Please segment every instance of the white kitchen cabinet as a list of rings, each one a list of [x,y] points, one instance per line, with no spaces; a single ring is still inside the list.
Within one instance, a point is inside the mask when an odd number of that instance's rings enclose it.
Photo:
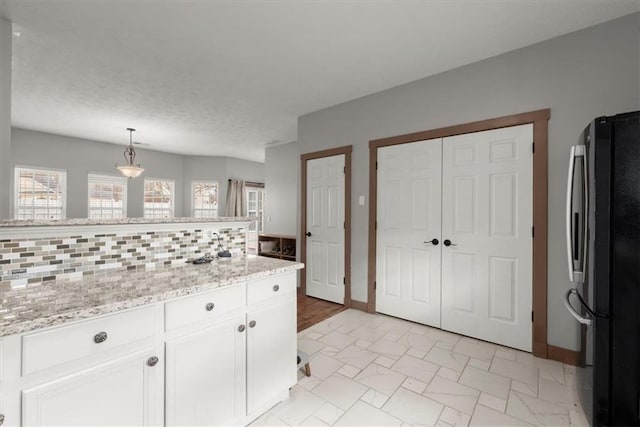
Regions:
[[[297,349],[296,330],[296,310],[295,287],[290,287],[291,283],[295,283],[295,275],[289,274],[248,283],[249,302],[255,299],[251,296],[256,294],[264,295],[247,309],[247,411],[249,415],[262,412],[280,400],[283,393],[288,393],[289,388],[297,383],[296,362]],[[269,293],[265,294],[266,289]]]
[[[27,426],[46,426],[57,425],[80,426],[144,426],[156,424],[153,412],[153,393],[157,392],[156,379],[162,368],[160,363],[150,367],[149,352],[142,352],[99,365],[95,367],[50,381],[22,391],[22,425]]]
[[[223,425],[236,424],[245,417],[245,329],[244,316],[240,315],[232,319],[196,332],[191,333],[166,342],[166,365],[165,382],[166,426],[203,425]]]

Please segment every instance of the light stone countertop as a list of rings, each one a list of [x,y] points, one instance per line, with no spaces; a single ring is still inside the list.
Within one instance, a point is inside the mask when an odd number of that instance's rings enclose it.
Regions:
[[[196,265],[186,264],[148,270],[125,271],[121,270],[94,276],[87,276],[80,280],[73,281],[65,280],[43,282],[41,285],[4,291],[0,297],[0,337],[27,332],[64,323],[141,306],[178,297],[232,285],[242,281],[266,277],[285,272],[301,269],[305,266],[301,263],[256,256],[241,256],[228,259],[218,259],[209,264]]]
[[[164,224],[187,223],[204,223],[209,224],[214,223],[237,222],[244,222],[253,220],[249,217],[223,217],[207,218],[179,217],[155,219],[136,217],[138,218],[104,219],[77,218],[54,220],[26,220],[0,219],[0,227],[30,227],[63,226],[79,226],[110,225],[145,224]]]

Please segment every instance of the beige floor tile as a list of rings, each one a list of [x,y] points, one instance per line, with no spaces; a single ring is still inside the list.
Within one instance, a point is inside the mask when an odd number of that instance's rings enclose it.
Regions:
[[[504,377],[481,370],[471,366],[466,367],[459,381],[460,383],[503,399],[507,399],[509,394],[510,384],[510,380]]]
[[[406,377],[385,367],[375,364],[371,364],[359,373],[355,378],[355,380],[368,387],[390,396],[402,383]]]
[[[433,400],[467,414],[471,415],[479,397],[480,392],[474,389],[446,379],[438,376],[436,376],[428,386],[423,395]]]
[[[327,402],[325,402],[319,409],[315,411],[314,415],[318,418],[323,422],[329,425],[333,425],[344,413],[344,411],[332,404]]]
[[[397,341],[400,343],[416,350],[421,351],[427,353],[433,348],[437,341],[425,332],[424,334],[417,334],[412,332],[408,332],[404,337]]]
[[[410,347],[407,352],[406,354],[410,356],[422,359],[426,356],[427,352],[425,351],[419,350],[415,348],[411,347]]]
[[[337,331],[333,331],[318,340],[326,345],[342,350],[347,347],[356,341],[357,339],[344,333]]]
[[[372,343],[372,342],[360,339],[355,342],[355,345],[362,348],[368,348]]]
[[[570,420],[571,426],[580,427],[589,427],[589,423],[585,415],[582,411],[583,410],[570,410],[569,413]]]
[[[570,425],[570,420],[569,411],[563,408],[527,395],[514,392],[510,394],[506,412],[507,414],[535,425],[550,426],[566,426]]]
[[[566,404],[562,406],[569,407],[579,400],[576,389],[568,386],[563,385],[555,381],[546,379],[541,377],[539,381],[539,391],[538,396],[542,400],[556,404]]]
[[[336,354],[335,358],[343,362],[361,369],[365,367],[375,360],[378,356],[377,354],[367,350],[359,347],[355,345],[351,345]]]
[[[318,332],[311,330],[306,334],[305,338],[312,340],[317,340],[323,336],[323,335]]]
[[[296,425],[301,423],[318,409],[325,403],[320,397],[310,392],[299,387],[295,387],[291,390],[289,399],[277,405],[270,411],[281,420],[290,425]]]
[[[547,359],[543,359],[536,357],[529,353],[517,352],[517,362],[524,365],[530,365],[536,367],[540,370],[540,377],[563,384],[565,384],[565,377],[563,364],[557,361]]]
[[[330,346],[327,345],[318,352],[325,355],[326,355],[330,357],[335,357],[340,351],[340,349]]]
[[[361,325],[356,328],[349,333],[350,336],[360,339],[372,342],[379,340],[387,334],[387,330],[367,326]]]
[[[255,426],[288,426],[288,424],[283,421],[271,412],[269,410],[251,423],[248,425]]]
[[[480,359],[470,358],[468,362],[467,366],[472,366],[482,370],[488,371],[491,365],[491,359]]]
[[[506,348],[500,348],[496,350],[496,352],[495,357],[515,361],[517,356],[517,351],[512,349]]]
[[[352,406],[338,421],[335,425],[340,426],[400,426],[402,421],[380,410],[361,401],[359,401]]]
[[[389,368],[396,362],[396,360],[389,358],[385,356],[379,356],[375,361],[375,363],[384,367]]]
[[[465,338],[463,338],[458,341],[453,350],[453,351],[457,353],[469,356],[471,358],[483,360],[491,360],[494,356],[496,350],[496,346],[494,345]]]
[[[440,414],[439,422],[445,423],[450,426],[456,426],[465,427],[469,424],[471,416],[455,409],[449,407],[445,407],[441,415]]]
[[[397,359],[405,353],[408,348],[404,345],[384,338],[374,342],[370,347],[369,345],[368,350],[394,359]]]
[[[511,360],[503,359],[497,357],[494,358],[489,371],[496,374],[509,378],[514,379],[529,385],[534,386],[538,383],[539,371],[537,367],[532,365],[524,365]]]
[[[326,346],[322,343],[315,340],[308,339],[307,336],[298,339],[298,350],[302,351],[306,353],[311,356]]]
[[[457,382],[461,376],[461,372],[454,371],[450,369],[442,367],[438,370],[437,376],[440,376],[447,379]]]
[[[321,380],[314,376],[306,377],[304,374],[302,377],[298,379],[297,385],[301,386],[307,390],[311,390],[318,385],[321,381]]]
[[[408,377],[410,378],[405,379],[401,386],[405,388],[418,394],[422,394],[426,388],[427,384],[421,381]]]
[[[337,372],[342,375],[346,377],[351,378],[355,377],[361,370],[362,369],[349,365],[346,364],[340,368]]]
[[[506,427],[515,426],[532,426],[530,424],[518,419],[494,410],[494,409],[489,408],[482,405],[477,405],[470,422],[469,426],[483,426],[481,427],[494,426]]]
[[[463,371],[469,359],[468,356],[452,352],[435,346],[427,355],[424,359],[443,367],[459,372]]]
[[[538,397],[538,384],[526,384],[516,380],[512,380],[511,385],[511,390],[534,397]]]
[[[350,408],[367,390],[368,388],[357,382],[340,375],[335,375],[328,378],[316,387],[313,389],[313,393],[325,400],[344,410]]]
[[[505,412],[507,404],[507,400],[503,399],[497,397],[483,392],[480,396],[478,403],[503,413]]]
[[[411,377],[426,383],[429,383],[436,374],[440,368],[439,366],[427,361],[406,355],[404,355],[393,365],[392,369],[395,371]]]
[[[414,425],[434,425],[437,421],[444,407],[443,405],[425,397],[412,392],[403,388],[399,388],[390,398],[383,407],[382,410],[398,418],[407,423]]]
[[[383,393],[377,391],[373,389],[369,389],[360,399],[365,402],[377,408],[381,408],[384,404],[388,400],[389,396]]]
[[[313,415],[309,417],[302,423],[298,425],[300,426],[311,427],[321,427],[327,426],[331,425],[324,422],[320,419],[314,415]]]
[[[323,380],[330,376],[343,366],[344,363],[330,356],[320,353],[312,357],[310,361],[310,366],[312,373],[313,377]]]

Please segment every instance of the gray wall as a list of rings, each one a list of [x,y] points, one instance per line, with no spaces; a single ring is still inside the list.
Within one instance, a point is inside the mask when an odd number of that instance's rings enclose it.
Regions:
[[[565,185],[569,146],[577,143],[580,131],[595,117],[639,109],[639,13],[538,44],[306,115],[299,119],[298,152],[303,153],[353,144],[352,249],[352,295],[355,300],[366,301],[367,280],[368,184],[368,140],[546,108],[551,108],[551,119],[549,123],[549,166],[548,343],[571,349],[578,349],[578,325],[563,307],[562,297],[569,284],[566,270],[563,214]],[[367,195],[367,203],[364,207],[357,204],[358,195]],[[296,209],[292,199],[287,208]]]
[[[0,17],[0,202],[0,218],[7,217],[10,215],[10,199],[11,165],[10,161],[11,145],[11,86],[12,42],[12,23]]]
[[[224,216],[226,205],[226,197],[228,186],[228,179],[240,179],[248,181],[265,183],[265,165],[261,163],[233,158],[223,157],[191,156],[184,156],[184,201],[185,213],[189,215],[191,206],[190,189],[191,181],[196,180],[217,180],[219,183],[219,215]]]
[[[81,218],[87,216],[88,173],[117,174],[115,163],[123,163],[123,146],[16,128],[12,128],[11,165],[15,165],[62,169],[67,170],[67,218]],[[226,182],[229,176],[228,165],[232,164],[246,176],[240,175],[236,177],[243,179],[255,180],[264,176],[264,164],[229,158],[186,156],[136,148],[137,159],[145,169],[142,177],[130,180],[128,186],[127,208],[129,217],[143,217],[143,191],[144,177],[171,179],[175,181],[176,197],[175,216],[190,216],[190,187],[192,179],[219,180],[223,197],[226,192]],[[222,209],[224,209],[224,198],[222,198]],[[220,210],[221,216],[225,210]]]
[[[267,148],[265,154],[265,185],[267,193],[265,207],[265,233],[295,235],[297,230],[297,206],[293,204],[298,199],[299,177],[299,156],[296,142]]]

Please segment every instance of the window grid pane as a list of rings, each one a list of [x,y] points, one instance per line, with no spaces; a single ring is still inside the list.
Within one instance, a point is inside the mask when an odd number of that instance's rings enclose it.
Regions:
[[[218,216],[218,181],[194,181],[192,184],[192,216],[199,218],[212,218]]]
[[[145,179],[144,186],[144,218],[168,218],[174,216],[175,184],[174,181],[155,179]]]
[[[126,206],[127,180],[126,178],[103,175],[89,174],[88,217],[94,219],[117,219],[126,217]]]
[[[15,205],[16,203],[15,216],[16,219],[62,219],[65,215],[65,190],[64,186],[66,178],[66,172],[42,169],[23,168],[17,167],[15,169]]]

